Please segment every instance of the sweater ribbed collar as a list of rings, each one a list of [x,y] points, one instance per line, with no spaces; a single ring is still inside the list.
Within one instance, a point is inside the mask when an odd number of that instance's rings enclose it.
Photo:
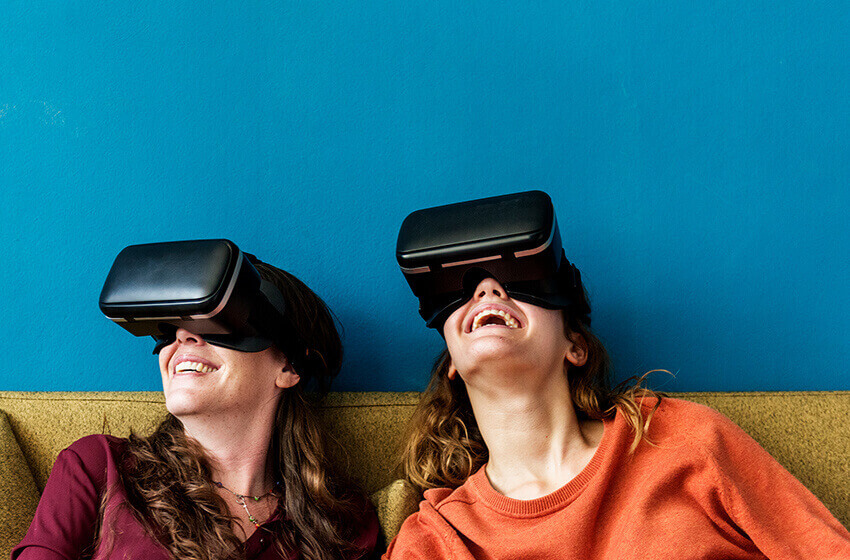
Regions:
[[[614,419],[603,421],[604,429],[602,438],[590,461],[579,474],[562,487],[555,491],[539,498],[528,500],[522,500],[510,498],[500,493],[494,489],[486,475],[486,464],[470,477],[469,481],[474,491],[486,505],[504,515],[515,517],[533,517],[542,516],[566,506],[580,495],[583,490],[600,469],[613,446],[612,441],[615,437]]]

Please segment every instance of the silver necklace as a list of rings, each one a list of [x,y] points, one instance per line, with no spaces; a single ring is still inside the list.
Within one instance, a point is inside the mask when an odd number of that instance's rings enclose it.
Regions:
[[[247,504],[247,500],[252,500],[256,502],[266,497],[275,495],[275,491],[280,484],[280,482],[276,482],[275,486],[269,491],[264,494],[258,496],[246,495],[237,493],[227,488],[221,483],[217,481],[212,481],[214,485],[228,492],[234,496],[236,500],[243,508],[248,516],[249,521],[258,528],[260,527],[260,523],[256,519],[249,510]]]

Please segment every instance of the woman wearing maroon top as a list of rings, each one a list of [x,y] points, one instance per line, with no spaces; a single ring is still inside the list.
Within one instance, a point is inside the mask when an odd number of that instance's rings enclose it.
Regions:
[[[377,517],[366,499],[331,470],[321,432],[303,389],[303,378],[313,378],[325,387],[340,368],[342,351],[338,333],[324,301],[291,274],[251,258],[261,277],[273,283],[284,296],[287,313],[308,350],[297,371],[275,345],[259,352],[243,352],[218,346],[196,333],[181,329],[158,347],[168,417],[151,436],[123,439],[100,435],[84,437],[59,454],[28,533],[11,555],[16,560],[43,560],[87,558],[202,559],[240,558],[259,559],[303,558],[312,560],[365,558],[373,551],[377,537]]]

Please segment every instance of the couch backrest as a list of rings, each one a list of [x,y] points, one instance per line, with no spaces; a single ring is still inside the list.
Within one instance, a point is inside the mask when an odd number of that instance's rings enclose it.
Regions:
[[[97,432],[125,437],[132,430],[140,434],[150,433],[166,416],[163,393],[159,392],[0,392],[0,412],[5,412],[39,489],[43,488],[58,453],[77,439]],[[320,412],[332,435],[344,450],[334,458],[370,493],[394,480],[394,463],[404,426],[418,399],[418,393],[331,393],[326,399]]]
[[[821,499],[845,526],[850,525],[850,416],[850,391],[829,392],[693,393],[670,395],[710,405],[735,421]],[[91,433],[107,433],[125,437],[131,429],[147,434],[165,415],[163,395],[157,392],[56,393],[36,392],[0,392],[0,410],[5,413],[39,489],[43,487],[57,453],[78,438]],[[335,458],[370,493],[388,484],[397,477],[396,460],[404,426],[418,401],[418,393],[331,393],[323,405],[322,416],[334,437],[346,451]]]

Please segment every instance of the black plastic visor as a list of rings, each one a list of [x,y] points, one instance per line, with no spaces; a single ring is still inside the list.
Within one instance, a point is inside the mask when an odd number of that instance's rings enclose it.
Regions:
[[[177,328],[184,328],[203,337],[210,344],[246,352],[258,352],[275,344],[294,364],[305,355],[304,346],[287,316],[285,300],[276,286],[262,279],[248,257],[232,241],[219,239],[157,243],[129,246],[120,252],[110,270],[100,296],[99,307],[106,316],[136,336],[153,336],[156,341],[155,353],[174,341]]]
[[[580,287],[580,272],[564,258],[565,264],[552,278],[528,281],[508,281],[482,268],[473,268],[468,270],[463,281],[463,289],[429,297],[420,298],[420,315],[426,320],[426,326],[442,331],[442,327],[449,316],[473,297],[476,286],[486,278],[491,277],[497,280],[511,298],[549,309],[583,309],[579,302],[584,300],[583,295],[572,295],[561,290],[561,285],[572,285],[574,279],[560,279],[560,275],[575,275],[575,279]]]
[[[427,325],[441,331],[447,317],[472,297],[473,291],[480,281],[487,277],[494,277],[513,298],[546,308],[559,309],[574,308],[584,314],[589,313],[578,269],[566,259],[551,199],[542,191],[529,191],[425,209],[414,212],[407,217],[400,228],[396,251],[397,260],[407,281],[420,303],[420,313]]]
[[[260,352],[274,345],[274,341],[269,338],[257,336],[250,336],[219,334],[199,334],[205,342],[215,346],[231,349],[243,352]],[[152,335],[156,343],[152,354],[158,354],[162,349],[176,341],[176,332],[177,328],[171,325],[163,325],[161,328],[162,333],[157,335]]]

